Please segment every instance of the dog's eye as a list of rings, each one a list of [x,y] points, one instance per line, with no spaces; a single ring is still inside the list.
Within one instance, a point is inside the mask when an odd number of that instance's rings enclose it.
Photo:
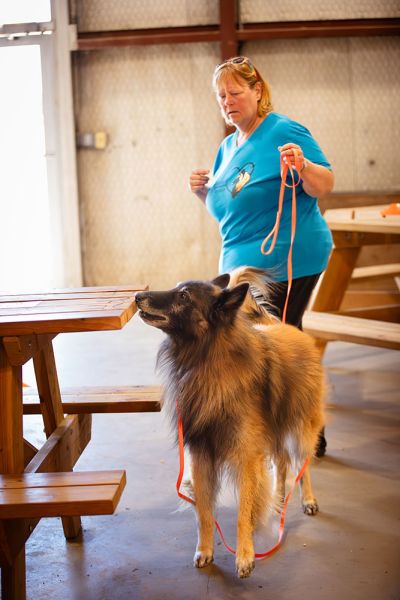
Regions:
[[[190,297],[187,291],[183,290],[182,289],[179,293],[179,298],[184,301],[189,301],[190,299]]]

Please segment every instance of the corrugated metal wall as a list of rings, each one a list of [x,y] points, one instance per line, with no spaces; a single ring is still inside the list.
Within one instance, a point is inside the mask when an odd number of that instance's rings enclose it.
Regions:
[[[211,166],[216,149],[223,135],[223,126],[210,86],[213,68],[219,61],[219,47],[213,44],[190,44],[171,46],[142,46],[80,53],[76,58],[75,98],[78,132],[105,130],[109,136],[109,144],[105,151],[82,149],[78,152],[79,180],[85,283],[89,285],[143,281],[153,286],[171,286],[181,279],[210,277],[217,273],[219,242],[217,228],[201,204],[188,190],[188,177],[193,168]],[[398,38],[311,39],[251,42],[243,45],[242,53],[250,56],[271,83],[275,108],[306,125],[320,142],[335,170],[337,191],[400,189],[400,178],[396,154],[393,150],[399,138],[398,94],[400,74],[400,43]],[[102,0],[86,0],[78,4],[79,30],[84,31],[208,24],[216,22],[218,2],[179,0],[163,3],[156,0],[143,2],[125,0],[113,3]],[[268,20],[394,16],[399,3],[363,1],[347,4],[344,0],[328,3],[317,0],[306,4],[310,13],[298,15],[298,3],[288,0],[277,3],[241,0],[241,19],[250,22]]]

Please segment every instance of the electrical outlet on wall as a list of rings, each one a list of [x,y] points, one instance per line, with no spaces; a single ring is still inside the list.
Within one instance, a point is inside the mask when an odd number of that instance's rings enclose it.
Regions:
[[[103,131],[98,131],[100,132],[80,133],[77,134],[77,148],[89,148],[99,150],[103,150],[106,148],[108,141],[108,137],[107,133]]]

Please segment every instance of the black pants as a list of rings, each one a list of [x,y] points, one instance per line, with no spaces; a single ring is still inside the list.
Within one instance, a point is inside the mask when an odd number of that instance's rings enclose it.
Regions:
[[[292,283],[286,317],[286,323],[293,325],[302,330],[302,318],[307,306],[313,290],[318,281],[320,274],[293,279]],[[277,316],[281,318],[286,300],[288,286],[288,282],[280,282],[273,286],[269,300],[272,310]],[[318,441],[315,453],[317,457],[321,457],[325,454],[327,443],[325,437],[325,427],[320,432]]]
[[[289,299],[286,317],[286,322],[299,328],[302,329],[302,318],[305,311],[313,290],[318,281],[320,274],[319,274],[293,279]],[[269,301],[272,306],[272,310],[277,316],[281,318],[286,299],[288,286],[288,282],[280,282],[273,286],[272,293]]]

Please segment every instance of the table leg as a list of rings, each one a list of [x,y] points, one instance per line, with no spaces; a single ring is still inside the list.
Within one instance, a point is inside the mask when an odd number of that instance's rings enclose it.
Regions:
[[[331,312],[339,309],[345,293],[351,279],[354,268],[360,252],[360,247],[354,247],[350,248],[335,248],[332,253],[328,266],[324,274],[315,299],[310,310],[321,312]]]
[[[0,341],[0,418],[2,425],[0,432],[0,473],[22,473],[24,468],[23,422],[22,403],[22,367],[10,364],[2,343]],[[8,556],[8,560],[1,563],[2,573],[1,577],[2,583],[2,600],[25,600],[26,596],[25,546],[24,545],[16,556],[12,557],[7,536],[0,536],[1,556]]]
[[[309,310],[320,312],[331,312],[339,310],[341,304],[347,288],[349,284],[361,249],[358,245],[354,247],[335,247],[333,251],[327,268],[323,276],[315,297]],[[322,356],[326,346],[327,342],[321,340],[317,340],[317,344]]]
[[[42,335],[40,344],[41,349],[33,358],[34,367],[44,422],[45,431],[48,438],[52,433],[63,420],[64,416],[55,360],[52,342],[53,336],[48,336]],[[80,534],[81,528],[81,522],[80,517],[62,517],[64,533],[67,539],[74,539]],[[61,464],[57,467],[62,471],[68,471],[72,470],[72,464]]]
[[[16,558],[11,566],[2,566],[1,570],[2,596],[3,600],[26,600],[26,574],[25,551],[25,545]]]

